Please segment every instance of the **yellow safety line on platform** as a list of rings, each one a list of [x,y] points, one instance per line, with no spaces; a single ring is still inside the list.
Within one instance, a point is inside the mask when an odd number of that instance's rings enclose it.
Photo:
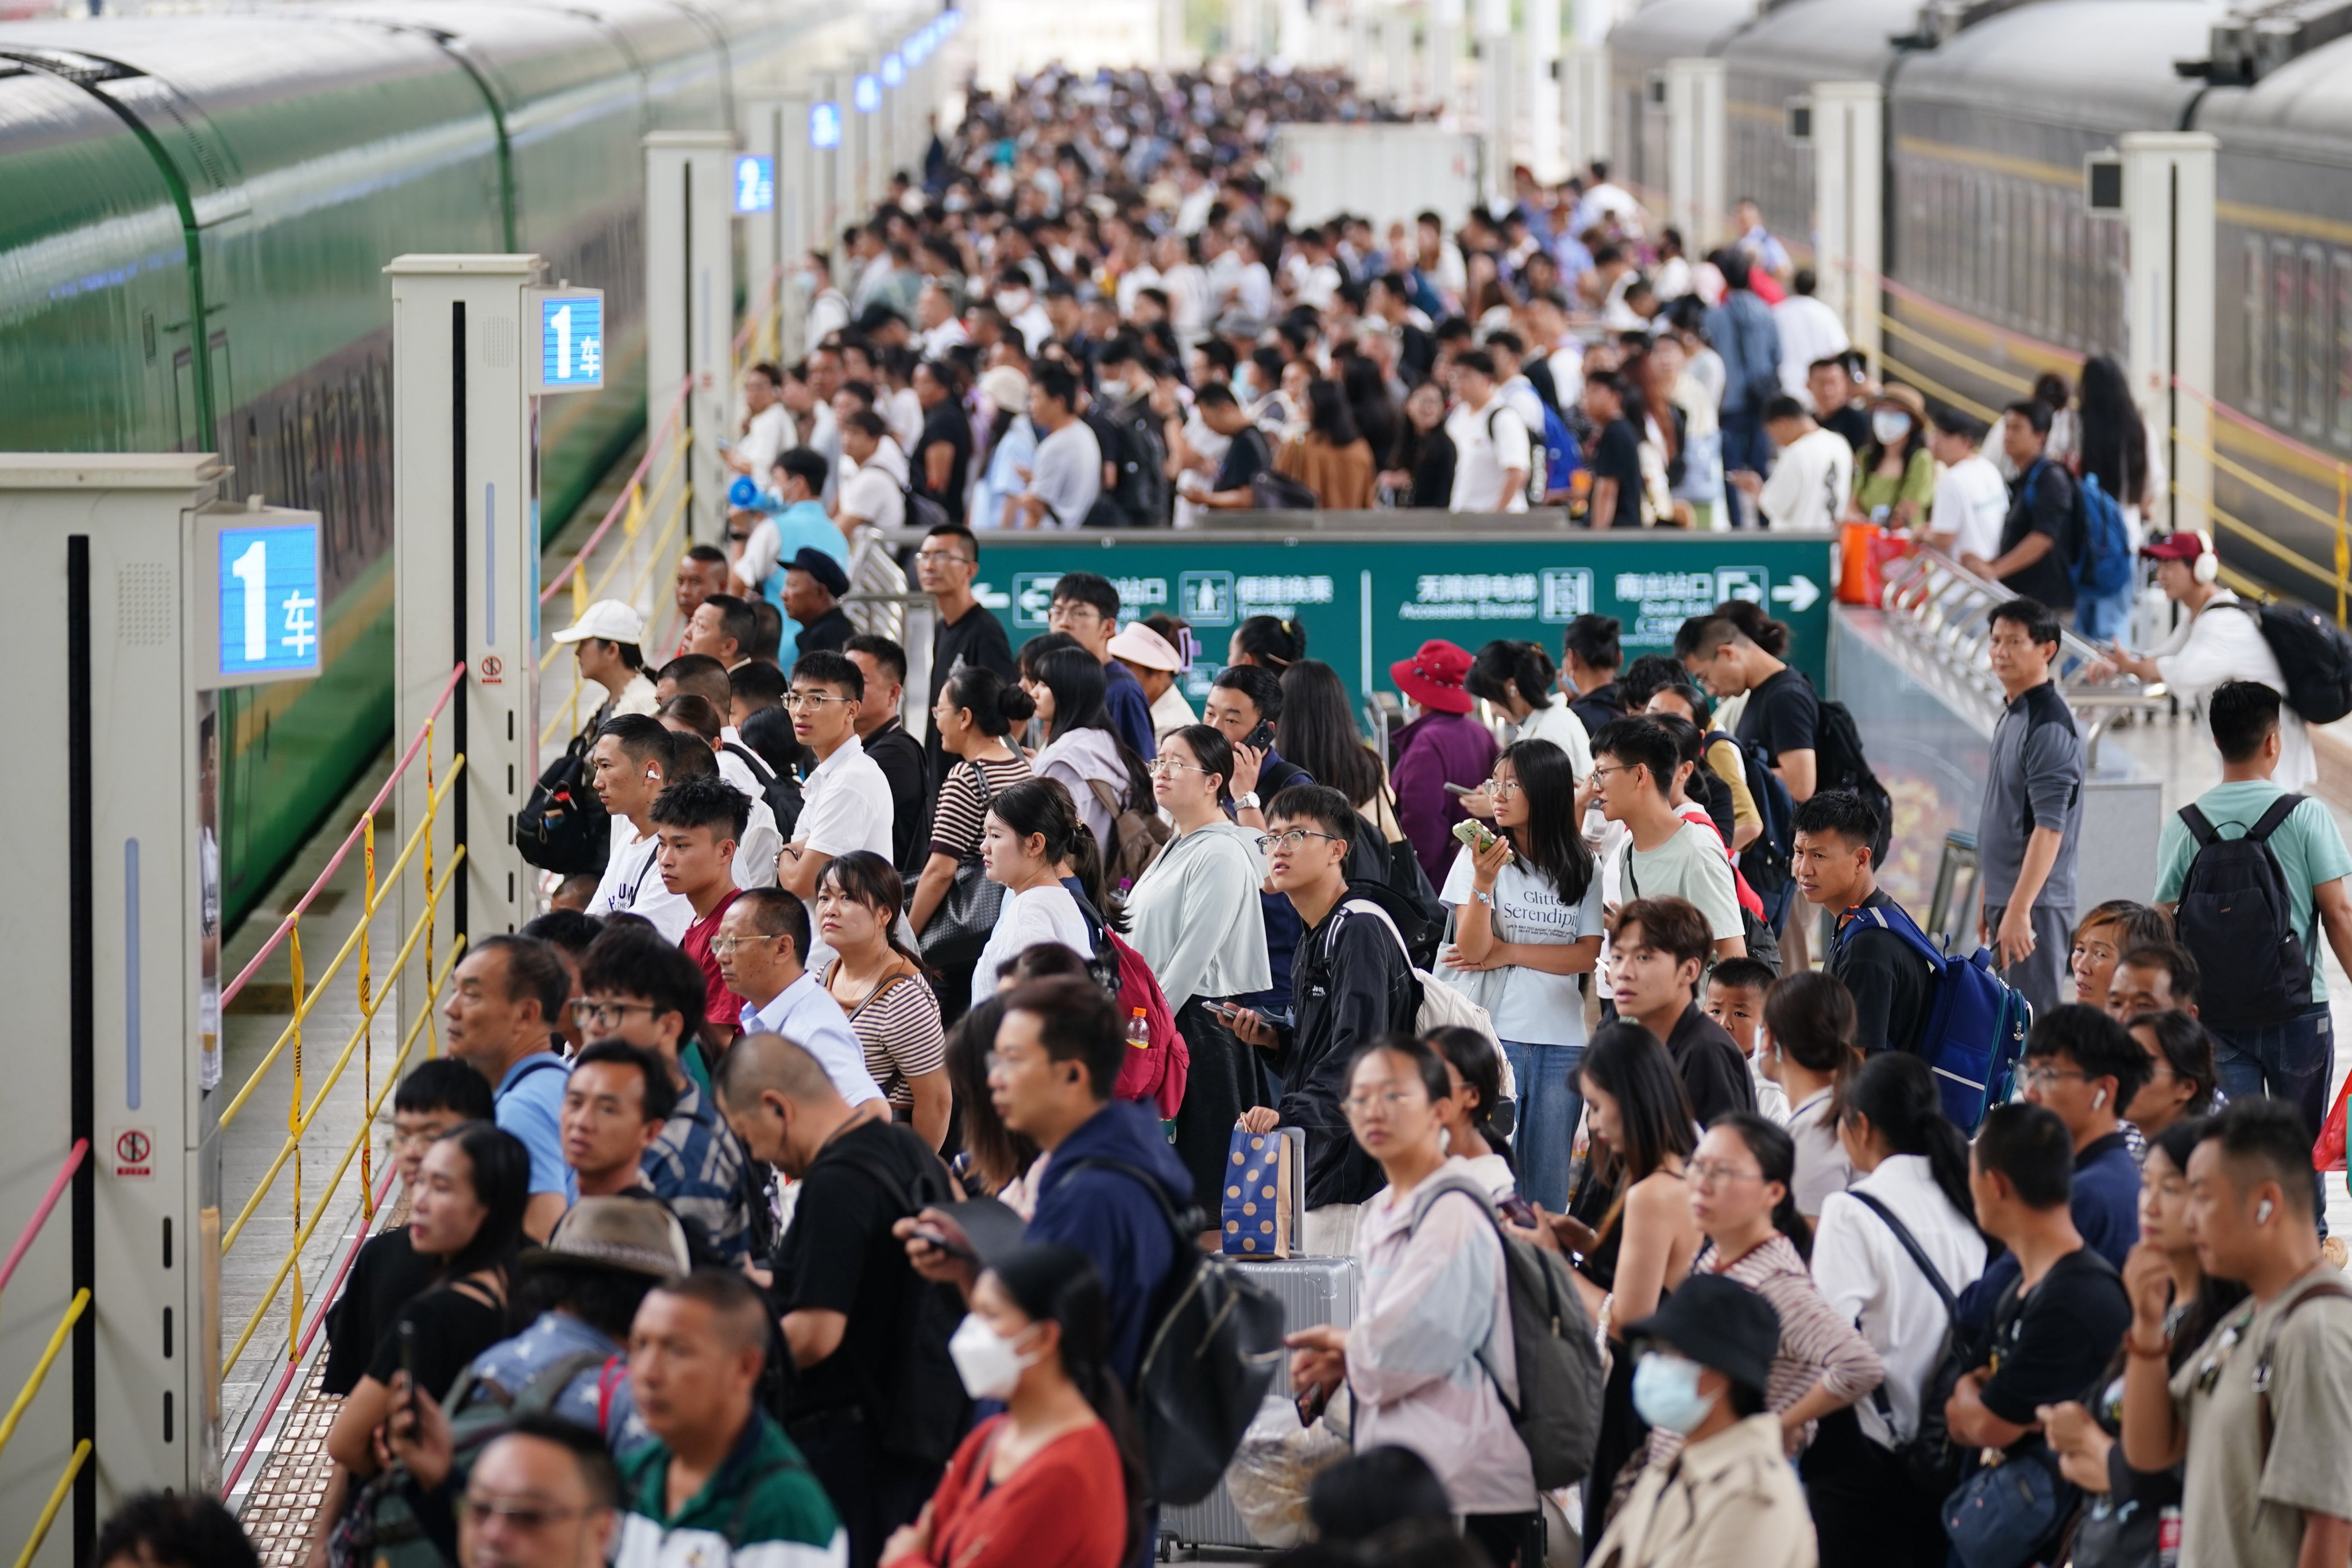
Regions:
[[[1882,327],[1886,331],[1906,339],[2022,396],[2032,395],[2032,383],[1979,360],[1912,327],[1883,310],[1880,317]]]
[[[1880,356],[1882,366],[1890,377],[1899,377],[1989,423],[1996,423],[2000,417],[1999,413],[1927,375],[1882,349]]]
[[[78,1443],[61,1477],[51,1491],[26,1542],[16,1562],[15,1568],[27,1568],[40,1550],[60,1508],[93,1448],[91,1439],[84,1438]]]
[[[326,985],[345,961],[359,949],[363,933],[381,903],[382,893],[366,906],[357,925],[319,980],[307,993],[297,987],[295,1013],[288,1027],[220,1115],[218,1125],[224,1129],[233,1121],[289,1041],[299,1038],[299,1027]],[[452,759],[449,773],[429,795],[424,818],[411,835],[384,879],[385,891],[395,883],[411,855],[435,825],[441,802],[464,770],[466,759],[461,752]]]
[[[289,1134],[277,1157],[223,1238],[220,1250],[226,1256],[290,1158],[299,1163],[300,1141],[323,1107],[327,1098],[367,1036],[374,1016],[390,992],[389,986],[383,994],[373,997],[364,1009],[359,1025],[306,1110],[289,1118]],[[403,973],[425,930],[425,917],[420,914],[387,973],[394,977]],[[467,846],[459,845],[440,882],[427,890],[428,905],[436,905],[447,889],[466,858]],[[299,1219],[298,1182],[296,1220]],[[290,1109],[299,1109],[299,1097]],[[295,1090],[299,1095],[299,1079]]]
[[[4,1419],[0,1419],[0,1450],[5,1450],[26,1409],[39,1390],[52,1364],[65,1344],[71,1330],[89,1307],[91,1293],[87,1286],[76,1292],[67,1312],[52,1334],[43,1352]]]
[[[346,1151],[328,1189],[299,1234],[260,1302],[221,1366],[224,1380],[241,1356],[284,1282],[302,1247],[307,1246],[341,1179],[348,1171],[359,1147],[372,1136],[374,1119],[390,1095],[425,1022],[432,1016],[432,1003],[466,950],[466,937],[461,933],[455,937],[447,961],[438,976],[433,979],[427,998],[428,1005],[420,1011],[387,1075],[386,1083],[362,1118],[359,1132]]]

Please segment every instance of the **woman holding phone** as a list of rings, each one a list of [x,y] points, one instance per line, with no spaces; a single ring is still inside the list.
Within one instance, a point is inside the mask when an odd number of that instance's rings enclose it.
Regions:
[[[1233,746],[1220,731],[1197,723],[1171,732],[1150,765],[1155,800],[1175,825],[1175,836],[1137,880],[1126,900],[1133,942],[1157,976],[1189,1048],[1191,1059],[1174,1142],[1199,1194],[1218,1191],[1234,1121],[1258,1099],[1256,1065],[1226,1025],[1233,999],[1265,990],[1272,984],[1259,889],[1265,872],[1255,842],[1260,831],[1236,824],[1224,815],[1234,763]]]

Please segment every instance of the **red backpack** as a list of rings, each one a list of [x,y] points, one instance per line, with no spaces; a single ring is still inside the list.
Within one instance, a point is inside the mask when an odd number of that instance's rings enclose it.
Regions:
[[[1139,1007],[1144,1012],[1150,1036],[1149,1048],[1130,1048],[1126,1055],[1114,1089],[1117,1100],[1154,1103],[1162,1121],[1175,1118],[1182,1100],[1189,1071],[1189,1049],[1157,979],[1140,953],[1106,927],[1097,934],[1117,957],[1118,984],[1116,998],[1123,1027]]]

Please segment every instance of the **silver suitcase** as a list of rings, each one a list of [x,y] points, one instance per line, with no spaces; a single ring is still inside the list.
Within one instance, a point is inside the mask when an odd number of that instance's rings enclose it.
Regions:
[[[1282,1304],[1286,1333],[1321,1324],[1349,1325],[1356,1315],[1358,1279],[1355,1259],[1349,1258],[1295,1257],[1288,1259],[1252,1259],[1243,1262],[1249,1279],[1271,1291]],[[1163,1509],[1159,1518],[1162,1551],[1206,1546],[1263,1550],[1246,1528],[1222,1479],[1215,1489],[1198,1504]],[[1269,1397],[1287,1403],[1287,1369],[1278,1373]]]

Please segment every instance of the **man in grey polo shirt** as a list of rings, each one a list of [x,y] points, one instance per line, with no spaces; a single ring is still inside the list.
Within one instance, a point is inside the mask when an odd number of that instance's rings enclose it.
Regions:
[[[1102,489],[1104,460],[1093,431],[1078,415],[1078,380],[1066,367],[1047,361],[1038,364],[1031,393],[1030,416],[1042,433],[1027,489],[1019,499],[1027,528],[1076,529],[1082,524]]]
[[[2020,597],[1990,611],[1990,662],[2008,701],[1995,730],[1978,833],[1983,897],[1981,934],[1993,945],[2002,977],[2040,1013],[2071,998],[2066,987],[2076,891],[2075,864],[2083,805],[2084,748],[2072,711],[2050,678],[2050,665],[2059,650],[2060,626],[2055,615],[2035,600]]]

